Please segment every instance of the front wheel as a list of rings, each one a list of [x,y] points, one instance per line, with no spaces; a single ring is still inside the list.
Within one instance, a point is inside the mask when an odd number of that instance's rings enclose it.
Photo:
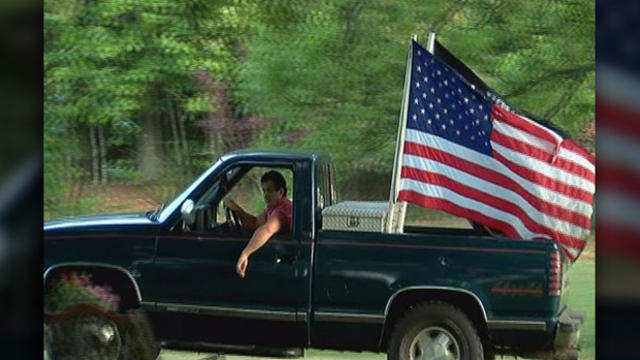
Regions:
[[[481,341],[472,323],[462,311],[451,305],[441,302],[427,302],[416,306],[407,312],[395,327],[387,350],[388,360],[483,360],[483,351]]]

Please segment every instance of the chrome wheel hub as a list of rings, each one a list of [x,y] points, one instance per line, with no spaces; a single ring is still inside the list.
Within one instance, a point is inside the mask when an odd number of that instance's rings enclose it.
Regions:
[[[447,330],[441,327],[429,327],[419,332],[412,341],[410,347],[410,360],[460,360],[460,347],[454,336]]]

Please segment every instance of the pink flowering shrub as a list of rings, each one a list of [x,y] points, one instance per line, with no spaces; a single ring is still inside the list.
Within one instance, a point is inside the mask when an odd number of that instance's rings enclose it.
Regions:
[[[45,311],[54,312],[61,312],[77,304],[84,303],[90,303],[99,305],[106,311],[117,311],[120,298],[119,296],[111,292],[111,288],[107,286],[94,285],[91,280],[91,275],[84,273],[79,274],[74,271],[67,273],[63,273],[58,280],[54,282],[52,289],[45,295]]]

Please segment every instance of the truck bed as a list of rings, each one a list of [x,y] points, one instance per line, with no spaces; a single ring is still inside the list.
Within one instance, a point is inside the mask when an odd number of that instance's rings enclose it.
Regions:
[[[321,343],[339,335],[322,333],[322,314],[357,314],[354,318],[345,317],[344,330],[372,336],[384,332],[384,320],[376,324],[375,319],[385,319],[392,306],[393,299],[409,291],[432,291],[439,296],[446,293],[479,305],[479,322],[483,322],[487,332],[499,337],[504,330],[517,346],[518,336],[526,335],[531,345],[537,336],[541,342],[550,339],[560,302],[560,297],[548,295],[549,254],[558,248],[553,242],[511,240],[507,238],[477,235],[474,229],[419,227],[407,226],[404,234],[388,234],[369,232],[335,231],[319,231],[316,243],[313,300],[316,321],[315,342]],[[519,333],[526,324],[537,326],[539,331]],[[353,325],[358,315],[371,321],[367,324]]]

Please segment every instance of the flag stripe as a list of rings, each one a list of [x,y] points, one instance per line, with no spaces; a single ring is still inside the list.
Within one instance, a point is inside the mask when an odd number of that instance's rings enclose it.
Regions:
[[[580,165],[589,171],[595,174],[595,157],[584,149],[579,145],[570,139],[565,139],[561,145],[562,148],[559,156],[566,158],[568,160]]]
[[[509,214],[486,206],[482,203],[464,198],[446,189],[434,187],[431,192],[425,191],[427,189],[405,190],[401,190],[398,194],[398,200],[410,202],[429,208],[437,209],[464,217],[498,230],[502,231],[507,237],[516,238],[522,237],[515,228],[513,224],[520,224],[517,218],[513,218]],[[576,259],[583,247],[576,248],[560,244],[561,248],[567,257],[572,261]],[[530,240],[547,241],[552,240],[547,238],[542,234],[529,233],[525,231],[528,235],[522,238]]]
[[[501,229],[506,236],[511,237],[519,237],[518,233],[509,222],[501,220],[488,216],[482,212],[473,210],[473,208],[463,207],[443,198],[439,197],[425,195],[412,190],[400,190],[398,194],[398,200],[414,203],[423,207],[440,210],[455,214],[475,221],[495,229]]]
[[[603,126],[598,129],[598,144],[600,151],[601,163],[605,163],[610,166],[615,166],[626,169],[640,175],[640,161],[638,161],[638,154],[640,154],[640,138],[636,139],[626,134],[619,133],[607,126]]]
[[[583,246],[579,248],[575,248],[571,247],[561,244],[561,250],[563,250],[565,255],[572,261],[575,261],[580,254],[582,250]],[[586,241],[584,245],[586,246]]]
[[[507,123],[500,121],[496,119],[493,119],[493,130],[499,133],[532,146],[541,150],[550,155],[549,160],[555,152],[556,144],[547,141],[525,131],[519,129]]]
[[[499,152],[494,151],[492,156],[500,161],[514,173],[529,181],[547,189],[552,190],[565,195],[574,199],[582,201],[586,203],[592,203],[592,193],[555,180],[535,171],[525,167],[504,157]]]
[[[482,202],[494,208],[513,214],[519,218],[530,231],[549,235],[555,238],[560,238],[563,243],[572,244],[580,243],[580,237],[587,237],[589,229],[579,227],[542,214],[521,198],[509,190],[491,184],[487,182],[456,170],[450,172],[449,176],[440,173],[422,170],[415,167],[416,166],[433,170],[440,170],[447,165],[431,163],[427,164],[415,157],[406,157],[406,165],[402,170],[402,177],[411,179],[447,188],[470,199]],[[453,169],[445,169],[445,172]]]
[[[527,142],[524,142],[496,130],[491,136],[492,143],[494,142],[502,146],[507,147],[519,152],[526,153],[532,157],[568,171],[575,175],[577,175],[586,179],[593,183],[595,182],[595,177],[594,173],[588,170],[572,161],[565,160],[565,158],[558,157],[555,162],[551,163],[553,159],[553,153],[546,151]]]
[[[542,150],[545,156],[537,157],[541,160],[551,163],[552,158],[556,153],[556,149],[554,145],[531,134],[525,132],[505,123],[494,119],[492,137],[495,135],[501,137],[508,137],[519,144],[523,144],[517,150],[528,153],[537,153]],[[561,163],[555,163],[555,165],[567,170],[575,169],[581,172],[574,172],[581,176],[595,178],[595,165],[583,156],[567,148],[568,147],[575,149],[576,145],[569,141],[563,141],[560,146],[557,153],[557,159],[562,161],[568,165],[562,167]],[[508,145],[501,143],[506,146]]]
[[[436,198],[440,199],[458,207],[457,209],[452,207],[444,210],[451,212],[458,210],[467,209],[464,211],[457,211],[453,213],[467,217],[467,211],[477,211],[486,216],[496,221],[496,224],[490,223],[491,227],[502,231],[509,236],[519,238],[521,237],[526,239],[543,238],[549,239],[548,235],[540,233],[535,233],[526,228],[520,219],[514,215],[495,208],[483,203],[463,196],[447,188],[430,184],[424,183],[410,179],[402,179],[403,186],[401,191],[410,190],[420,195]]]
[[[635,139],[634,141],[640,141],[640,127],[636,126],[630,126],[630,124],[640,124],[640,109],[635,110],[609,99],[596,99],[596,116],[598,119],[607,120],[603,124],[610,128],[615,129],[619,133]]]
[[[606,235],[606,241],[599,242],[596,251],[609,254],[614,253],[622,257],[635,259],[636,261],[640,261],[640,241],[638,241],[638,230],[630,228],[622,227],[618,225],[607,222],[598,223],[598,232]]]
[[[561,142],[562,138],[554,132],[530,120],[525,117],[514,114],[502,108],[498,105],[494,104],[491,111],[491,115],[494,120],[501,121],[521,130],[531,134],[552,144],[555,146]]]
[[[494,131],[491,135],[491,139],[492,143],[496,143],[505,147],[528,154],[537,159],[551,164],[553,157],[553,150],[547,152],[547,150],[520,139],[501,132],[494,122]]]
[[[507,123],[493,117],[493,129],[502,134],[509,136],[543,150],[553,155],[556,149],[556,145],[544,139],[538,137],[526,131],[511,125],[513,121]],[[558,153],[558,157],[574,163],[578,166],[583,168],[588,172],[595,173],[595,161],[592,155],[581,148],[571,140],[566,139],[560,143],[560,148]]]
[[[516,172],[524,176],[533,176],[536,183],[542,183],[537,179],[550,179],[546,181],[555,183],[557,186],[561,184],[572,189],[576,189],[576,193],[583,192],[588,195],[595,191],[595,184],[581,177],[571,174],[563,169],[559,169],[545,162],[498,144],[492,141],[492,147],[494,154],[498,152],[507,164],[505,164],[513,169],[510,164],[516,165]],[[534,176],[530,172],[536,173]]]
[[[640,214],[640,199],[618,189],[608,184],[600,190],[598,197],[598,203],[599,209],[598,216],[598,220],[609,224],[633,229],[640,234],[640,223],[638,220],[638,214]]]
[[[585,231],[588,232],[589,224],[589,219],[583,216],[579,217],[581,224],[575,224],[574,221],[566,221],[563,219],[546,213],[544,207],[549,207],[548,203],[543,205],[543,201],[534,197],[530,197],[526,199],[517,192],[509,188],[494,183],[483,177],[478,177],[469,172],[457,169],[446,164],[442,163],[422,157],[405,154],[403,161],[403,168],[402,177],[410,177],[420,181],[420,174],[414,171],[424,171],[425,181],[429,177],[429,173],[447,177],[449,182],[469,186],[477,191],[482,188],[482,192],[516,205],[535,218],[539,224],[552,228],[556,228],[561,229],[563,233],[572,236],[586,236]],[[568,212],[562,212],[561,215],[568,217],[575,214]],[[416,170],[405,174],[404,167]],[[443,182],[442,186],[447,186]],[[544,208],[541,210],[537,207]]]
[[[441,167],[446,165],[452,169],[456,169],[464,172],[478,179],[484,179],[487,183],[496,185],[496,191],[508,191],[517,195],[535,208],[541,212],[584,228],[588,228],[590,223],[590,218],[586,215],[591,213],[591,209],[584,209],[585,214],[556,205],[527,191],[517,183],[508,177],[476,165],[465,160],[432,148],[413,143],[406,143],[405,155],[415,155],[424,160],[423,166],[438,166],[431,164],[427,165],[427,161],[436,161]],[[571,200],[570,203],[575,205],[576,202]],[[405,162],[408,166],[411,162]],[[414,167],[420,167],[420,165],[414,165]],[[431,170],[431,168],[424,168]]]
[[[414,130],[407,130],[405,146],[405,152],[435,160],[468,172],[475,176],[484,178],[494,183],[516,192],[526,198],[531,195],[536,197],[552,206],[559,207],[558,211],[565,210],[573,213],[577,216],[590,217],[592,212],[591,202],[584,202],[570,197],[556,191],[548,190],[541,192],[538,185],[527,180],[514,173],[503,164],[488,156],[482,155],[444,139]],[[552,215],[559,216],[553,212],[546,212]]]
[[[634,197],[640,199],[640,173],[636,172],[631,169],[618,166],[604,161],[599,165],[600,172],[599,181],[609,187],[617,189],[618,191],[627,193],[630,197]]]

